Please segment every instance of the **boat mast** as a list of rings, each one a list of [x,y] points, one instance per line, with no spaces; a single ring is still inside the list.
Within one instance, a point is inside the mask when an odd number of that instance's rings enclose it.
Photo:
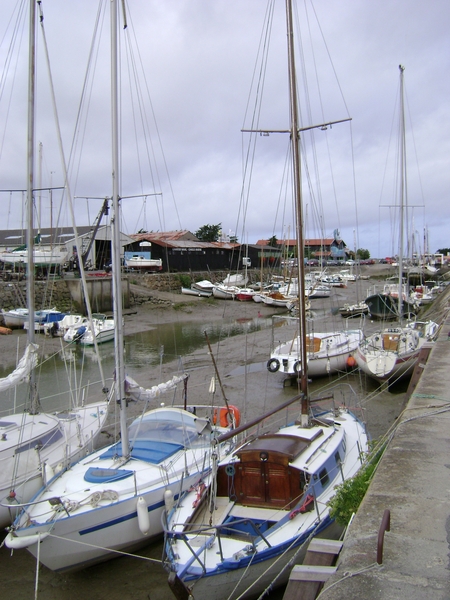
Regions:
[[[27,277],[26,290],[28,314],[28,321],[27,340],[29,344],[34,344],[35,340],[34,318],[35,312],[34,254],[34,225],[33,196],[34,186],[35,124],[36,54],[35,50],[36,40],[36,0],[30,0],[29,45],[28,103],[27,142],[27,231],[26,235],[27,253]],[[35,371],[33,368],[30,373],[29,387],[30,393],[30,413],[35,414],[39,409],[39,400],[37,395]]]
[[[406,186],[406,159],[405,136],[404,98],[404,86],[403,75],[405,67],[399,64],[400,76],[400,157],[400,212],[399,219],[400,229],[399,252],[398,260],[399,264],[399,280],[398,305],[399,319],[402,319],[403,311],[403,255],[404,233],[405,192]]]
[[[113,211],[112,226],[112,275],[113,297],[113,309],[115,332],[114,342],[115,346],[115,393],[116,401],[120,409],[120,421],[122,456],[129,457],[129,442],[128,437],[125,390],[124,388],[125,374],[123,355],[122,297],[121,278],[120,231],[120,203],[119,192],[120,188],[119,171],[119,143],[118,112],[118,58],[117,41],[118,19],[118,0],[111,0],[111,104],[112,136],[112,207]]]
[[[299,387],[302,395],[301,408],[301,426],[307,425],[309,408],[307,364],[306,333],[305,290],[304,255],[303,232],[303,219],[301,185],[300,138],[298,123],[298,113],[293,34],[292,9],[292,0],[286,0],[286,7],[289,77],[290,101],[290,116],[291,120],[290,131],[293,158],[294,196],[296,211],[296,227],[298,274],[299,316],[299,327],[300,349],[301,372],[299,380]]]

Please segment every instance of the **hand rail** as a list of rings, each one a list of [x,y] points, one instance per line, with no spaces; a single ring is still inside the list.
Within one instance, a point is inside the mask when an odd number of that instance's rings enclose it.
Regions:
[[[377,563],[382,565],[383,561],[383,554],[384,534],[386,531],[390,531],[390,509],[385,509],[378,534],[377,547]]]

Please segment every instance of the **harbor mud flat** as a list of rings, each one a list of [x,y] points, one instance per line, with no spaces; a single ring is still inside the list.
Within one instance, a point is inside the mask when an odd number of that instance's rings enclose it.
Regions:
[[[125,316],[124,329],[126,338],[136,336],[145,331],[174,323],[185,324],[195,322],[201,326],[216,322],[237,322],[242,326],[238,334],[227,334],[212,343],[211,347],[217,368],[215,372],[206,337],[203,345],[186,355],[164,362],[156,368],[141,368],[139,385],[149,387],[169,379],[181,369],[188,373],[187,402],[212,402],[211,377],[219,375],[221,384],[216,386],[214,402],[220,403],[224,394],[228,402],[239,408],[243,421],[252,419],[297,394],[296,386],[285,386],[282,375],[269,373],[266,368],[272,333],[270,324],[273,311],[269,307],[252,302],[222,301],[211,301],[200,298],[185,298],[179,294],[160,293],[165,302],[162,308],[145,302],[129,310]],[[139,554],[141,558],[124,556],[76,573],[56,574],[43,567],[39,566],[37,598],[44,600],[77,600],[81,597],[93,600],[124,600],[167,600],[172,597],[167,585],[167,575],[161,566],[162,542],[147,545]],[[380,438],[396,420],[403,409],[405,387],[395,390],[379,389],[375,383],[354,372],[315,380],[310,383],[311,393],[315,395],[325,394],[337,384],[341,385],[350,407],[358,398],[363,400],[363,414],[372,438]],[[0,550],[0,582],[2,600],[28,600],[35,597],[36,573],[36,561],[25,549],[12,554],[4,546]],[[353,283],[346,288],[334,290],[331,299],[313,302],[313,311],[317,317],[314,328],[344,326],[342,318],[332,312],[342,303],[355,301],[356,288]],[[13,364],[19,348],[25,347],[26,337],[23,332],[16,331],[12,335],[0,336],[0,354],[3,364]],[[61,349],[61,341],[38,334],[37,341],[46,355]],[[137,405],[132,408],[135,416],[143,407]],[[350,327],[359,327],[357,320]],[[270,598],[282,598],[272,593]],[[335,400],[339,402],[343,399],[338,395]]]

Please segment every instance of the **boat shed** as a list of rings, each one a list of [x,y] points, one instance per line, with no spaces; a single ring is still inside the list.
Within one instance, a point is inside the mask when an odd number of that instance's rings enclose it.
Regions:
[[[151,243],[151,259],[162,259],[163,271],[180,272],[215,270],[238,270],[244,267],[243,261],[245,246],[236,243],[226,242],[203,242],[198,240],[195,235],[186,230],[177,231],[148,233],[141,233],[130,235],[134,242],[125,249],[129,251],[138,252],[141,248],[140,244],[145,241]]]

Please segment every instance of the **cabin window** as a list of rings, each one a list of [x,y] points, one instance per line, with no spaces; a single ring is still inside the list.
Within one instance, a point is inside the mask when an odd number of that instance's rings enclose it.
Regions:
[[[338,450],[335,454],[335,459],[337,465],[341,464],[341,459],[339,451]]]
[[[319,473],[320,482],[324,488],[329,482],[329,476],[327,471],[324,467]]]

